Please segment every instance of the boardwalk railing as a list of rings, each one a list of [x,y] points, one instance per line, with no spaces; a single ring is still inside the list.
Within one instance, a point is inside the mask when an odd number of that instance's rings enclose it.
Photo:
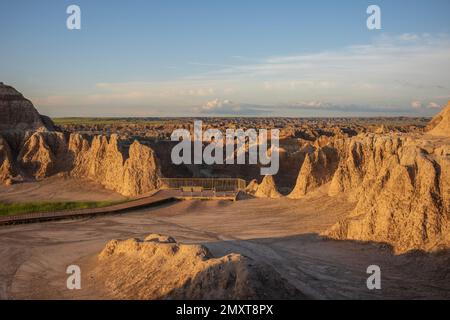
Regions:
[[[161,189],[175,189],[179,190],[188,187],[200,187],[205,190],[212,190],[220,192],[232,191],[233,192],[238,192],[246,188],[246,181],[242,179],[234,178],[161,178]]]
[[[60,211],[36,213],[22,214],[10,216],[0,217],[0,226],[4,225],[26,223],[40,222],[56,220],[82,218],[91,217],[109,214],[117,214],[132,210],[135,210],[147,207],[157,206],[176,201],[176,199],[173,195],[162,192],[158,192],[150,196],[106,207],[83,209]]]

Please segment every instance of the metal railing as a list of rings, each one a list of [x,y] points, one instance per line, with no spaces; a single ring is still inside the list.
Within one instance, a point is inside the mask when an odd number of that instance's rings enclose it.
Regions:
[[[237,192],[246,188],[246,181],[242,179],[234,178],[161,178],[161,189],[175,189],[179,190],[186,187],[200,187],[205,190],[212,190],[220,192],[226,191],[230,191]]]

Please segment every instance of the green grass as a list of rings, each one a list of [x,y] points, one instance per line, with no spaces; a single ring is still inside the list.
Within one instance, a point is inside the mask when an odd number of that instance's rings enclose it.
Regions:
[[[105,207],[123,202],[124,201],[101,201],[99,202],[39,202],[17,203],[0,203],[0,216],[7,216],[30,213],[41,212],[49,212],[69,210],[80,209],[84,209]]]

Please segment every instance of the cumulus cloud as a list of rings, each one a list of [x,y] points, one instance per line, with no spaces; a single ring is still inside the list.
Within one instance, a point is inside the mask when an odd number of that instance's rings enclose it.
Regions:
[[[411,102],[411,106],[412,108],[417,110],[430,109],[438,109],[442,107],[441,105],[437,103],[432,101],[428,103],[416,100]]]
[[[234,111],[239,111],[240,109],[240,105],[233,102],[229,100],[221,100],[217,98],[215,99],[207,102],[201,107],[201,111],[206,111],[206,112],[210,111],[214,111],[222,109],[226,109]]]
[[[297,102],[290,105],[291,107],[300,108],[310,109],[325,108],[333,108],[334,106],[330,103],[328,103],[320,101],[299,101],[301,102]]]
[[[167,112],[161,115],[186,115],[194,110],[199,113],[212,114],[271,114],[284,115],[283,110],[313,110],[373,112],[394,112],[424,114],[432,115],[437,106],[446,104],[450,83],[450,38],[448,35],[406,33],[398,35],[385,34],[374,38],[371,42],[316,52],[310,52],[291,55],[284,55],[253,59],[237,59],[233,65],[213,64],[203,64],[204,67],[196,69],[197,73],[164,81],[101,83],[78,97],[65,97],[42,100],[43,105],[55,105],[64,102],[75,106],[84,105],[131,105],[145,108],[158,107]],[[214,99],[217,97],[225,97],[228,99]],[[237,103],[233,101],[244,101],[248,103]],[[199,63],[193,65],[200,67]]]
[[[442,107],[438,104],[434,102],[429,102],[427,106],[427,108],[432,109],[437,109]]]
[[[417,101],[412,101],[411,103],[411,107],[414,109],[421,109],[422,107],[422,103],[423,102],[419,101],[415,100]]]
[[[205,115],[249,115],[247,116],[256,115],[262,115],[271,113],[271,107],[267,106],[256,105],[237,103],[227,99],[224,100],[216,98],[216,99],[208,101],[201,106],[194,108],[194,112]]]

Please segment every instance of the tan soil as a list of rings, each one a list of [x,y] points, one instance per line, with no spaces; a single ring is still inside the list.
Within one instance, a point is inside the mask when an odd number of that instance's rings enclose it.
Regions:
[[[143,240],[131,239],[121,241],[113,240],[108,243],[98,256],[94,258],[94,269],[88,272],[92,287],[100,286],[106,289],[109,296],[116,299],[194,299],[262,299],[266,298],[279,299],[299,298],[303,295],[286,281],[269,266],[260,264],[252,259],[239,254],[232,253],[216,259],[205,246],[199,245],[178,243],[171,237],[152,234]]]
[[[33,182],[18,183],[11,186],[5,186],[0,184],[0,201],[9,203],[18,202],[23,202],[25,198],[26,202],[42,201],[51,201],[55,202],[60,201],[119,201],[127,199],[116,192],[105,189],[102,185],[85,179],[67,178],[54,176],[50,178],[39,181]]]
[[[329,197],[325,188],[305,196],[302,200],[278,199],[256,199],[234,202],[210,201],[185,201],[161,208],[140,210],[134,213],[90,219],[5,227],[0,229],[0,298],[83,299],[111,298],[110,293],[100,286],[94,286],[86,271],[92,267],[92,257],[99,253],[111,239],[143,238],[152,232],[171,235],[180,242],[205,245],[216,258],[233,253],[241,254],[272,267],[278,274],[301,292],[309,298],[325,299],[434,298],[450,298],[450,284],[448,271],[449,253],[431,254],[418,253],[405,255],[395,255],[383,244],[361,244],[355,241],[324,240],[317,235],[326,230],[354,208],[354,204],[347,201],[345,197]],[[72,264],[80,265],[82,272],[82,291],[67,290],[65,269]],[[382,291],[371,291],[366,288],[367,267],[373,264],[380,265],[382,272]]]

